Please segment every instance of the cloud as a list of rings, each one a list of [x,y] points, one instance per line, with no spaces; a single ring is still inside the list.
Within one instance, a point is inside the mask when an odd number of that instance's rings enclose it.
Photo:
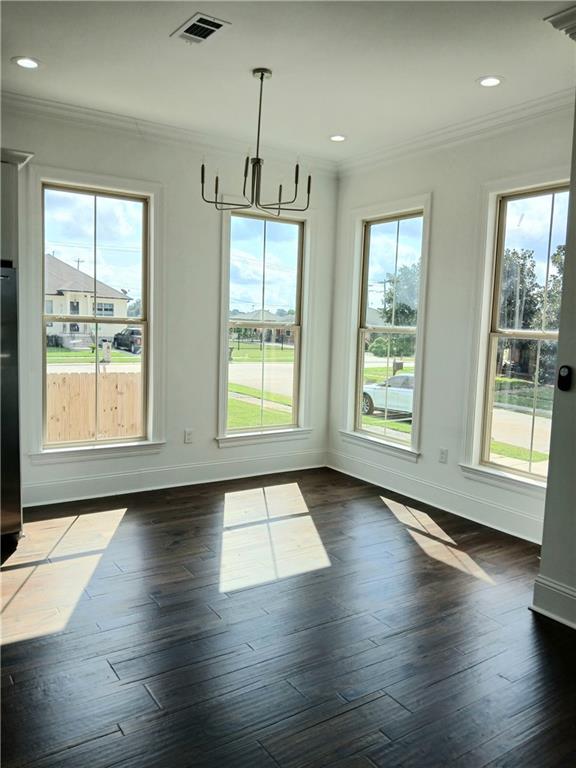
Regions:
[[[118,290],[126,290],[131,298],[141,298],[143,263],[142,243],[143,203],[139,201],[100,196],[96,196],[96,220],[94,216],[94,195],[68,191],[47,189],[45,193],[45,251],[93,276],[96,261],[96,278]],[[96,234],[96,253],[94,253],[94,238]]]

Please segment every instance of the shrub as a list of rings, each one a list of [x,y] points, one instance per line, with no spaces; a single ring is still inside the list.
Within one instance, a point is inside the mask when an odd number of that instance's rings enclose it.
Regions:
[[[387,356],[388,352],[388,341],[382,337],[377,337],[370,345],[368,351],[378,357],[383,357]]]

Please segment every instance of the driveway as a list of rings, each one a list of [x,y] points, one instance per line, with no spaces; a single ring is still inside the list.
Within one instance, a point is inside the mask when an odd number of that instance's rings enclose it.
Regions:
[[[293,365],[289,363],[267,363],[264,368],[264,390],[287,396],[292,396],[293,378]],[[260,362],[248,363],[236,363],[232,362],[229,366],[229,382],[259,389],[262,385],[262,366]]]

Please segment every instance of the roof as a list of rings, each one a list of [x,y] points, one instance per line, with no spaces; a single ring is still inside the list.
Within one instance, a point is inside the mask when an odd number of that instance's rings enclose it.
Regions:
[[[294,322],[295,312],[289,312],[285,315],[279,315],[272,313],[268,310],[264,309],[263,311],[259,309],[250,312],[242,313],[230,313],[230,321],[248,321],[256,323],[261,322],[277,323],[281,324]]]
[[[74,291],[88,293],[94,293],[94,277],[72,266],[50,254],[45,254],[45,295],[56,295],[65,291]],[[115,298],[127,300],[131,298],[126,294],[96,279],[96,293],[99,298]]]

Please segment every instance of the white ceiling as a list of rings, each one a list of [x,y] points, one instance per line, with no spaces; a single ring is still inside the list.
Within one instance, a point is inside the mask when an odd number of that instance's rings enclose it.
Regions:
[[[258,83],[249,74],[254,66],[272,67],[275,77],[265,85],[263,129],[265,144],[335,160],[349,160],[468,121],[475,120],[575,87],[575,44],[541,19],[573,4],[557,2],[213,2],[3,2],[2,80],[5,90],[190,129],[215,138],[232,138],[254,143]],[[231,26],[201,45],[190,45],[169,35],[198,10],[231,22]],[[39,58],[45,66],[36,71],[25,71],[9,63],[12,56],[25,54]],[[475,81],[479,76],[494,73],[506,78],[499,88],[483,89]],[[349,140],[337,145],[327,139],[333,133],[344,133]]]

